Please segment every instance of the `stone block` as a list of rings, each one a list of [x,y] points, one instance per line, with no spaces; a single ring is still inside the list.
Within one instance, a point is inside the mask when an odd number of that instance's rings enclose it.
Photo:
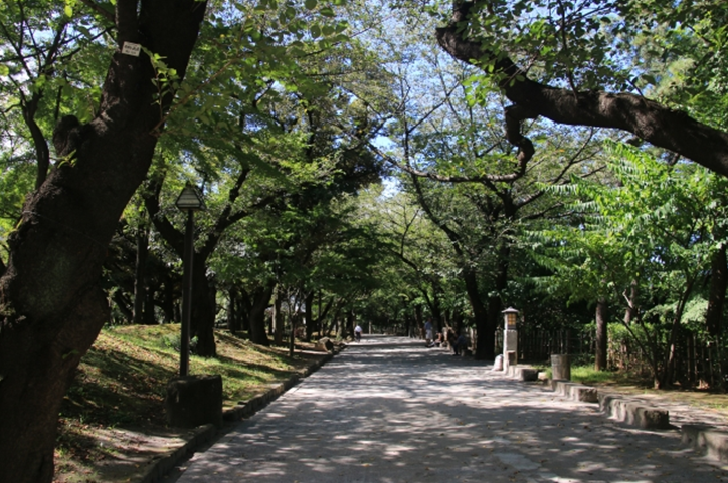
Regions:
[[[168,382],[165,404],[169,426],[190,428],[208,424],[212,424],[218,427],[222,427],[222,380],[220,375],[209,375],[205,376],[188,376],[174,378]]]
[[[633,401],[616,396],[607,394],[598,394],[599,403],[602,411],[615,420],[644,429],[670,429],[669,415],[669,411],[660,409],[651,408],[646,406],[640,402]]]
[[[596,388],[584,385],[575,384],[571,386],[569,390],[571,399],[582,402],[594,403],[598,402],[597,396],[597,392]]]
[[[705,454],[709,458],[724,462],[728,462],[728,433],[724,431],[720,431],[711,426],[703,425],[683,425],[681,429],[682,433],[682,442]]]
[[[532,382],[538,380],[538,370],[530,368],[520,368],[519,373],[519,380],[526,382]]]
[[[329,352],[334,350],[334,344],[332,340],[331,342],[331,339],[327,337],[323,337],[316,342],[315,349],[321,351],[325,351]]]

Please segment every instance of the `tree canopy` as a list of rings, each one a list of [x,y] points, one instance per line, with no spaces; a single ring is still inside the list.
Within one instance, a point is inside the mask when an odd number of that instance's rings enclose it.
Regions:
[[[499,0],[480,2],[268,0],[245,2],[179,0],[8,1],[0,14],[0,413],[0,473],[17,482],[49,482],[52,477],[57,408],[80,359],[106,323],[167,323],[179,320],[183,215],[172,206],[181,187],[191,182],[203,192],[209,209],[197,216],[194,334],[200,355],[215,357],[214,328],[224,327],[262,345],[332,334],[345,337],[357,321],[414,337],[428,316],[440,329],[472,330],[477,359],[494,357],[503,307],[520,306],[527,329],[587,328],[589,303],[628,313],[620,323],[646,356],[661,387],[678,381],[680,341],[689,335],[716,345],[722,341],[726,279],[725,178],[728,174],[726,2]]]

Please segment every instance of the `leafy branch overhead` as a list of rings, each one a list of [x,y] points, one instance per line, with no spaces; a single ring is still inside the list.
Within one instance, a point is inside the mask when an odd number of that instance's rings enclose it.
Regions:
[[[684,111],[647,97],[640,88],[631,92],[605,90],[629,85],[620,66],[639,59],[620,42],[621,36],[638,35],[642,30],[659,26],[673,30],[680,29],[679,18],[660,11],[673,12],[672,3],[657,0],[649,2],[563,2],[543,1],[531,2],[499,0],[479,3],[460,1],[455,3],[448,25],[437,29],[436,35],[439,45],[453,57],[481,68],[484,76],[494,80],[512,104],[505,109],[506,138],[519,148],[519,162],[529,162],[534,152],[532,142],[521,134],[520,125],[525,120],[542,116],[560,124],[615,129],[628,132],[640,139],[694,161],[715,172],[728,176],[728,134],[696,119]],[[695,20],[696,11],[688,5],[678,7],[684,21]],[[508,36],[508,21],[523,24],[523,34]],[[727,8],[718,2],[709,2],[722,15]],[[650,8],[659,14],[650,16],[645,13]],[[598,75],[587,75],[587,71],[595,69]],[[521,44],[531,53],[524,56]]]

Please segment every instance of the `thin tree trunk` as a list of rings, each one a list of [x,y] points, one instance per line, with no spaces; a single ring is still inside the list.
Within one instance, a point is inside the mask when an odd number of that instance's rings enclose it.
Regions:
[[[236,309],[237,305],[237,289],[233,284],[228,290],[228,298],[227,319],[227,323],[228,329],[231,333],[235,333],[240,330],[240,321],[239,316]]]
[[[143,325],[156,325],[157,323],[155,311],[155,301],[154,299],[155,291],[153,287],[146,287],[145,292],[144,305],[142,321]]]
[[[607,367],[607,344],[608,340],[607,319],[607,305],[605,297],[601,297],[597,300],[595,317],[596,321],[596,334],[595,371],[604,371]]]
[[[632,280],[630,284],[629,295],[626,301],[627,303],[627,307],[625,311],[623,320],[626,325],[630,325],[635,318],[637,314],[638,280]]]
[[[282,296],[283,292],[280,284],[277,284],[275,291],[274,309],[274,313],[275,337],[274,335],[275,344],[279,346],[283,344],[284,333],[285,329],[285,321],[282,312]]]
[[[675,366],[677,346],[677,337],[685,306],[692,290],[693,285],[693,281],[688,281],[686,287],[679,300],[676,308],[672,326],[667,354],[662,373],[658,378],[657,389],[664,389],[673,382]]]
[[[726,244],[721,244],[720,248],[716,252],[711,261],[711,269],[710,288],[706,318],[706,323],[709,334],[716,340],[720,337],[722,330],[723,309],[725,304],[726,289],[728,283],[726,251]]]
[[[139,227],[136,234],[136,257],[135,270],[133,315],[132,324],[143,324],[143,318],[144,304],[147,298],[146,279],[146,269],[148,257],[148,245],[149,239],[146,227]]]
[[[312,337],[315,330],[315,324],[313,314],[314,291],[310,291],[305,298],[305,303],[306,307],[305,311],[306,331],[306,341],[309,342],[312,340]]]

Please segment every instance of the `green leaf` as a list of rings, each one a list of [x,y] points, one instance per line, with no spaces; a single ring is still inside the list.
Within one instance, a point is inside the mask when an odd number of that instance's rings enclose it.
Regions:
[[[305,0],[305,7],[309,10],[313,10],[317,7],[318,3],[318,1],[316,0]]]

